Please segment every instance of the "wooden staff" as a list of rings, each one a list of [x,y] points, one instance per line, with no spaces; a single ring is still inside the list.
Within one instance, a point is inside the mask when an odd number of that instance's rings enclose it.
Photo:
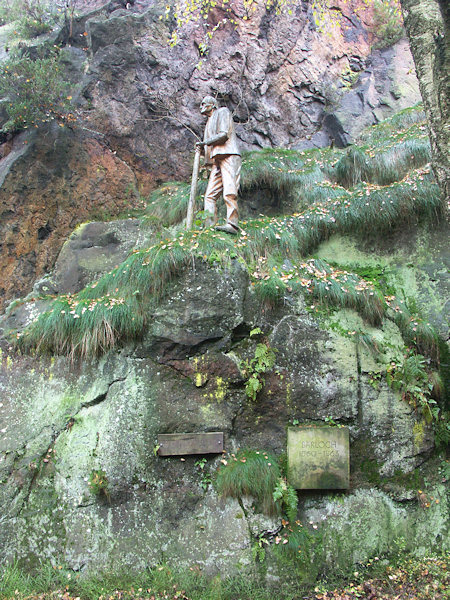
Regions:
[[[186,222],[186,229],[191,229],[193,224],[194,207],[197,190],[198,175],[200,159],[201,150],[198,146],[195,151],[194,162],[192,177],[190,194]]]

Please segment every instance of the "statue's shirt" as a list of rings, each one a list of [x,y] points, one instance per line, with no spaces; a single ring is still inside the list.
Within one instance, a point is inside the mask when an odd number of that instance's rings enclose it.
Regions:
[[[206,124],[204,135],[204,141],[221,133],[226,133],[228,137],[226,141],[222,144],[218,144],[211,146],[205,146],[205,164],[212,164],[214,157],[224,155],[240,155],[240,153],[231,112],[225,107],[214,110]]]

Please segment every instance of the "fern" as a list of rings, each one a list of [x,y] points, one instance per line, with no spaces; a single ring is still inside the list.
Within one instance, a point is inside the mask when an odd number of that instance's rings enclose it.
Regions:
[[[276,350],[270,347],[268,341],[264,340],[256,345],[253,359],[241,361],[240,367],[247,379],[245,387],[247,397],[255,401],[258,393],[262,390],[265,384],[264,374],[272,369],[275,364],[275,354]],[[250,332],[250,336],[262,335],[261,329],[257,328]]]
[[[401,392],[403,399],[407,400],[414,408],[421,407],[425,417],[435,421],[439,419],[440,409],[436,401],[432,396],[433,389],[436,381],[435,376],[427,370],[427,362],[423,355],[411,353],[406,355],[402,364],[398,365],[392,362],[387,369],[386,380],[389,386],[395,390]]]
[[[284,477],[280,477],[274,489],[273,496],[274,502],[280,502],[285,511],[287,517],[290,523],[294,523],[297,517],[298,499],[297,492],[293,487],[289,485]]]

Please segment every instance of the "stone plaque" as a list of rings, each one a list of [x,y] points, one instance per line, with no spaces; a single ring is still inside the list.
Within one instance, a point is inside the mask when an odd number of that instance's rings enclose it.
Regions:
[[[224,445],[223,440],[223,432],[211,432],[209,433],[158,434],[157,439],[158,447],[158,454],[162,456],[221,453]]]
[[[288,439],[287,443],[288,459],[288,476],[289,482],[295,489],[347,489],[349,485],[349,431],[347,427],[319,427],[302,426],[288,428]]]

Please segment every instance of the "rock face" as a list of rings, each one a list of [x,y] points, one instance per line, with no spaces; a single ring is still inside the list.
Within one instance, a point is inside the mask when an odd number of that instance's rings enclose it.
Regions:
[[[207,456],[201,467],[196,456],[162,458],[157,455],[157,434],[223,431],[228,453],[244,447],[272,451],[279,457],[286,451],[286,429],[289,424],[346,424],[351,432],[351,489],[342,495],[299,493],[299,518],[320,531],[322,543],[314,545],[315,569],[340,570],[384,552],[397,542],[418,553],[447,545],[447,501],[443,486],[430,479],[418,500],[413,483],[436,473],[433,433],[428,421],[378,378],[381,366],[367,348],[354,342],[347,332],[370,329],[355,312],[347,309],[322,317],[301,297],[286,296],[283,306],[269,311],[258,303],[243,266],[233,258],[226,269],[213,268],[200,260],[171,286],[170,293],[151,313],[140,340],[104,357],[78,363],[63,357],[39,358],[14,354],[4,336],[0,338],[0,499],[1,505],[0,562],[18,558],[29,566],[47,558],[79,571],[141,569],[164,561],[183,566],[196,564],[208,574],[232,572],[252,563],[252,545],[263,536],[270,543],[282,520],[257,514],[251,498],[232,500],[219,497],[209,481],[221,463],[221,456]],[[115,1],[77,20],[66,60],[73,81],[80,79],[79,121],[73,130],[53,125],[44,133],[24,133],[3,145],[0,166],[0,195],[2,254],[0,290],[7,299],[34,291],[71,294],[115,265],[153,233],[141,229],[137,220],[85,224],[74,230],[58,256],[63,241],[74,228],[98,210],[115,214],[138,204],[137,187],[145,191],[160,181],[187,176],[194,136],[180,121],[199,135],[204,125],[196,108],[202,95],[213,92],[234,111],[243,147],[348,144],[359,128],[402,106],[407,78],[398,65],[407,64],[405,44],[369,55],[368,37],[362,23],[355,19],[344,33],[334,31],[329,42],[318,31],[305,4],[289,17],[258,10],[236,28],[219,27],[202,68],[196,68],[204,32],[189,23],[177,48],[166,47],[169,27],[153,4],[141,1],[122,11]],[[442,251],[437,235],[421,230],[372,249],[369,241],[330,238],[317,252],[341,264],[381,265],[392,273],[393,282],[412,283],[417,301],[430,307],[429,315],[444,332]],[[254,357],[257,344],[250,331],[259,326],[276,355],[276,362],[255,402],[246,395],[243,362]],[[43,298],[9,308],[0,330],[19,329],[45,309],[49,302]],[[404,349],[396,324],[387,319],[369,333],[385,346],[384,365]],[[352,73],[361,73],[352,90],[333,88],[332,81],[350,65]],[[280,567],[273,546],[268,548],[268,572]],[[409,266],[412,246],[417,269]]]
[[[9,153],[0,161],[0,277],[0,308],[4,305],[5,300],[24,295],[29,292],[34,281],[50,270],[66,238],[77,224],[100,214],[117,214],[137,205],[136,179],[131,169],[112,152],[101,138],[97,139],[81,130],[72,131],[66,127],[62,128],[55,123],[49,131],[30,134],[25,132],[15,138]]]
[[[198,565],[208,574],[231,572],[252,562],[252,545],[257,537],[277,530],[281,520],[264,518],[254,513],[251,501],[224,500],[204,478],[220,466],[220,456],[207,456],[206,471],[198,466],[198,456],[161,458],[156,453],[157,433],[224,431],[227,452],[246,447],[282,453],[286,451],[286,427],[291,423],[343,423],[350,427],[351,487],[344,495],[299,493],[301,520],[320,529],[322,543],[314,558],[317,569],[340,570],[387,551],[398,542],[419,553],[444,545],[448,521],[445,488],[425,486],[420,504],[408,483],[433,472],[433,436],[428,422],[384,383],[373,387],[374,374],[381,368],[370,352],[341,333],[355,327],[360,317],[348,309],[334,314],[326,329],[300,298],[286,298],[286,306],[267,312],[257,303],[242,265],[233,260],[224,272],[200,262],[174,285],[168,298],[156,308],[140,342],[97,360],[73,363],[67,358],[38,359],[11,354],[3,341],[0,373],[2,438],[0,442],[0,466],[2,521],[0,544],[3,561],[18,557],[30,565],[42,559],[63,561],[76,570],[144,568],[164,560],[184,566]],[[266,333],[270,346],[276,349],[276,366],[255,402],[246,397],[241,361],[254,355],[255,343],[248,333],[257,325]],[[88,231],[96,238],[120,231],[118,223],[80,228],[66,243],[51,280],[61,282],[67,270],[67,258],[83,238],[90,249]],[[335,260],[356,259],[363,263],[364,245],[333,239],[318,250],[321,255],[332,251]],[[380,330],[371,329],[393,357],[402,343],[397,327],[387,319]],[[99,472],[107,483],[95,495],[92,483]],[[401,249],[393,260],[400,275],[404,267]],[[268,569],[278,569],[276,556],[269,547]],[[423,246],[423,233],[414,237],[418,252]],[[433,253],[429,251],[427,265],[432,273]],[[122,231],[135,227],[132,222],[123,222]],[[341,550],[336,560],[336,543]]]
[[[329,145],[347,146],[362,127],[420,100],[409,51],[404,40],[391,49],[370,53],[369,14],[356,17],[345,2],[337,3],[335,12],[341,15],[342,26],[325,25],[327,36],[319,31],[308,5],[298,5],[292,15],[268,13],[262,5],[246,17],[240,4],[232,7],[239,19],[237,28],[229,22],[218,29],[210,42],[207,58],[198,53],[212,23],[230,15],[214,11],[203,25],[191,23],[181,28],[179,45],[168,47],[171,23],[159,19],[166,6],[143,0],[124,11],[117,2],[103,3],[93,1],[80,3],[87,12],[74,22],[71,40],[64,29],[55,41],[66,45],[64,57],[68,79],[80,87],[74,91],[77,121],[71,130],[54,127],[33,136],[23,135],[0,146],[0,228],[1,260],[0,309],[8,299],[29,293],[34,280],[52,267],[63,242],[74,226],[100,212],[115,215],[137,204],[136,189],[143,193],[163,181],[189,177],[195,135],[200,136],[205,124],[197,108],[204,94],[217,94],[221,102],[233,110],[242,147],[247,150],[273,146],[298,148]]]
[[[130,10],[111,12],[107,18],[101,13],[85,21],[90,57],[84,94],[91,104],[90,119],[97,129],[107,134],[123,159],[133,161],[142,176],[146,171],[161,181],[189,175],[189,159],[195,139],[192,132],[201,135],[204,122],[197,109],[203,95],[214,93],[233,110],[237,125],[237,134],[244,148],[326,146],[332,141],[341,146],[349,144],[364,126],[374,123],[394,111],[421,101],[407,43],[403,40],[395,48],[370,53],[370,37],[364,17],[357,18],[353,12],[349,25],[346,2],[337,3],[337,10],[345,26],[329,26],[326,35],[320,32],[307,6],[297,6],[291,15],[268,12],[261,6],[245,18],[242,7],[232,6],[239,18],[237,28],[230,23],[220,26],[209,43],[208,56],[202,59],[199,49],[213,23],[228,15],[213,11],[204,28],[189,23],[181,29],[177,46],[170,48],[164,43],[171,33],[154,4],[148,11],[144,2]],[[350,83],[344,79],[350,73]]]

